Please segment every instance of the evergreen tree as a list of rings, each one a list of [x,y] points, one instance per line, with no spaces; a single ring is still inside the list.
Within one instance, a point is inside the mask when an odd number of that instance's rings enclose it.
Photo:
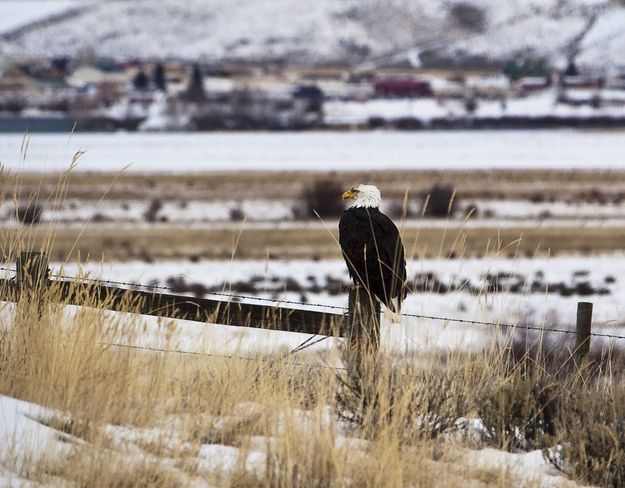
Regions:
[[[186,98],[193,101],[202,101],[206,99],[206,94],[204,89],[203,80],[203,75],[200,67],[198,64],[194,64],[190,83],[186,91]]]
[[[154,84],[159,91],[166,92],[167,90],[164,66],[159,62],[155,67],[153,75],[153,80]]]
[[[133,85],[136,90],[140,90],[142,91],[147,89],[149,84],[149,80],[147,76],[143,70],[140,70],[135,76],[133,80]]]
[[[515,80],[519,79],[521,75],[521,71],[520,67],[516,61],[512,60],[506,64],[506,65],[504,69],[504,74],[511,80]]]
[[[539,77],[548,78],[549,76],[549,70],[544,60],[541,60],[536,62],[533,68],[534,68],[532,74]]]
[[[574,77],[579,76],[579,72],[576,65],[575,65],[574,61],[570,61],[568,65],[565,72],[565,76],[572,77]]]

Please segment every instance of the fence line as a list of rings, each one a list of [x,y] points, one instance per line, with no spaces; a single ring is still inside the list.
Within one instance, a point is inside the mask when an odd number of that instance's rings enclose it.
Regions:
[[[506,328],[511,328],[555,333],[576,334],[575,330],[547,328],[533,326],[495,322],[480,321],[471,319],[465,319],[409,313],[402,313],[401,316],[439,321],[461,323],[476,325],[492,326]],[[313,307],[335,309],[349,311],[348,307],[333,305],[289,300],[273,299],[248,295],[244,295],[221,292],[217,292],[207,291],[206,295],[222,296],[228,298],[263,301],[267,302],[283,304],[293,304]],[[92,278],[81,278],[59,275],[52,275],[50,276],[71,280],[84,280],[96,283],[115,284],[152,289],[159,289],[177,292],[174,288],[165,286],[151,285],[108,280],[103,280]],[[625,336],[591,332],[590,336],[619,339],[625,339]]]
[[[576,330],[549,328],[525,325],[483,321],[431,315],[410,313],[401,313],[402,317],[417,318],[436,321],[457,323],[514,329],[528,330],[548,333],[577,334]],[[205,294],[225,297],[230,299],[234,298],[238,299],[253,300],[281,304],[292,304],[313,307],[349,311],[348,307],[317,303],[304,302],[300,301],[274,299],[221,292],[206,292]],[[92,278],[82,277],[73,277],[64,275],[53,274],[49,276],[79,283],[85,281],[95,284],[115,284],[135,288],[141,288],[173,291],[180,294],[172,287]],[[621,340],[625,340],[625,336],[604,333],[590,332],[589,336]],[[295,352],[308,348],[324,339],[320,339],[311,344],[307,344],[319,334],[314,334],[291,352]],[[16,272],[15,269],[0,267],[0,271]],[[182,298],[185,295],[176,295]]]
[[[206,291],[204,295],[224,296],[222,297],[261,301],[282,304],[292,304],[347,311],[348,307],[327,304],[323,304],[289,300],[276,299],[237,294],[222,292]],[[61,279],[81,282],[82,281],[98,284],[113,284],[127,286],[131,289],[136,288],[143,288],[147,289],[172,291],[176,293],[182,293],[173,287],[118,281],[84,277],[74,277],[56,274],[51,274],[50,278],[61,278]],[[0,271],[16,272],[15,269],[0,267]]]

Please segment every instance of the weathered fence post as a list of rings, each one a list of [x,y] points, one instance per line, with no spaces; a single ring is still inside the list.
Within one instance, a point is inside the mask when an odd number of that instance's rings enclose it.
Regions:
[[[31,293],[32,297],[37,297],[38,305],[40,315],[43,311],[43,304],[41,299],[41,295],[47,287],[49,283],[49,279],[48,259],[46,253],[29,251],[27,252],[21,252],[17,260],[17,270],[16,277],[18,288],[20,294]]]
[[[363,287],[357,284],[349,293],[347,327],[345,333],[346,341],[350,352],[355,353],[355,360],[360,362],[369,355],[373,356],[378,354],[380,343],[380,303]]]
[[[591,331],[593,304],[589,302],[578,302],[577,312],[576,333],[575,356],[575,360],[578,365],[580,365],[590,349]]]

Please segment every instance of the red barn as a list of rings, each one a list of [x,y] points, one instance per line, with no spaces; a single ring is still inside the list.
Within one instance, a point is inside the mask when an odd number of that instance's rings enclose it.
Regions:
[[[377,81],[374,86],[375,96],[377,97],[390,98],[404,98],[429,97],[433,95],[433,91],[429,82],[412,79],[386,79]]]

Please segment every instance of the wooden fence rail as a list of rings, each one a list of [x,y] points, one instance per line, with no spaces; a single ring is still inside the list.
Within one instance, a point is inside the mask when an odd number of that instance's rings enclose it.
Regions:
[[[29,252],[21,254],[18,260],[16,279],[0,279],[0,300],[17,302],[21,293],[26,290],[36,290],[37,294],[45,294],[46,298],[60,303],[83,306],[96,305],[109,310],[135,313],[154,316],[235,326],[239,326],[324,335],[342,334],[347,315],[319,311],[218,300],[122,288],[95,283],[88,283],[80,280],[68,281],[51,280],[46,257],[42,253]]]

